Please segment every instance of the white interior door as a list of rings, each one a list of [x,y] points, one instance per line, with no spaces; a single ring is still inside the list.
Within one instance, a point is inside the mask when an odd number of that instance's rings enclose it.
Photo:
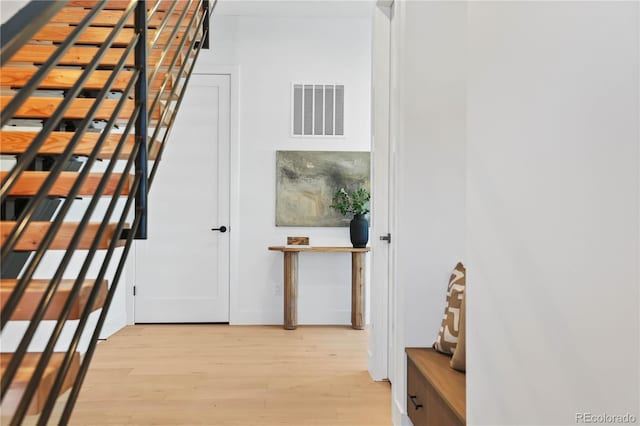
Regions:
[[[135,319],[137,323],[195,322],[229,322],[229,183],[230,75],[193,74],[171,133],[149,196],[148,240],[136,242]],[[227,232],[212,231],[222,226],[227,227]]]
[[[391,176],[392,154],[390,147],[390,42],[390,24],[391,12],[390,7],[378,4],[374,11],[372,80],[373,84],[372,99],[372,132],[373,136],[372,151],[372,237],[370,243],[372,247],[371,260],[371,331],[369,337],[368,365],[370,374],[374,380],[383,380],[389,378],[389,360],[391,324],[389,314],[391,306],[390,292],[391,274],[390,264],[392,252],[392,232],[390,211],[392,191],[390,183]]]

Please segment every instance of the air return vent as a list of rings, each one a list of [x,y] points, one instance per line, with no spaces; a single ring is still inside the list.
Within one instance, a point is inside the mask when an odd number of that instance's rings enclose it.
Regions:
[[[308,84],[294,84],[292,94],[292,135],[305,137],[324,136],[344,136],[344,85]]]

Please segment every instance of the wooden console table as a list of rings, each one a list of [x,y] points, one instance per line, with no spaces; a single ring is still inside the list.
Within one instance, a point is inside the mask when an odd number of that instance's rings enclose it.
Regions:
[[[333,247],[307,247],[309,246],[297,247],[272,246],[267,249],[274,251],[281,251],[284,255],[284,328],[288,330],[294,330],[297,326],[297,298],[298,276],[298,252],[348,252],[352,253],[352,301],[351,316],[352,328],[361,330],[364,329],[364,311],[365,255],[371,248]]]

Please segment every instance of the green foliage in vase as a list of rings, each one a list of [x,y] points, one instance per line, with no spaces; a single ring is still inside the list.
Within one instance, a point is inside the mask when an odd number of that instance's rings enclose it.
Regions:
[[[333,196],[331,207],[337,210],[342,214],[346,216],[350,214],[365,214],[369,212],[369,207],[370,195],[369,191],[364,188],[360,188],[352,192],[349,192],[343,188],[340,188]]]

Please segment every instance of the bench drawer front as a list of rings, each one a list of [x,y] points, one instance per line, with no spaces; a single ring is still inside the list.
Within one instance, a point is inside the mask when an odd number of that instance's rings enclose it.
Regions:
[[[427,385],[426,381],[417,368],[411,359],[407,359],[407,409],[408,415],[414,426],[427,426]]]
[[[407,359],[407,409],[408,415],[414,426],[465,426],[453,412],[446,403],[435,391],[429,383],[419,371],[411,359]]]

